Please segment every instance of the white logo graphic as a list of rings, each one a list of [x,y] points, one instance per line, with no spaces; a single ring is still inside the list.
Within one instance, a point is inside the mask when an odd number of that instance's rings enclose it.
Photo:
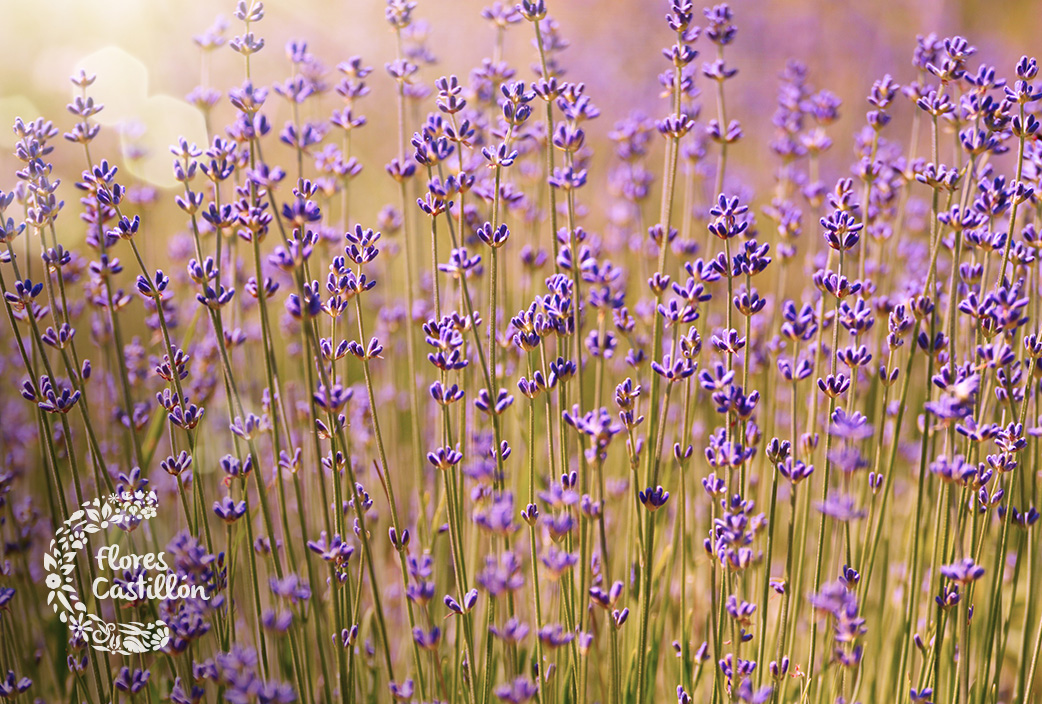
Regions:
[[[140,491],[111,494],[108,498],[86,502],[59,527],[43,562],[47,574],[45,583],[49,591],[47,600],[59,617],[76,634],[89,642],[95,650],[128,655],[162,649],[170,641],[170,631],[165,621],[111,623],[88,611],[73,585],[76,554],[86,546],[87,537],[115,526],[129,531],[156,515],[157,494]],[[208,599],[204,586],[179,584],[179,577],[169,570],[164,553],[131,554],[121,555],[119,547],[106,545],[98,549],[94,557],[100,570],[92,585],[92,592],[97,599],[114,599],[135,602],[146,600],[193,597]],[[124,570],[138,570],[133,582],[117,577]],[[154,578],[147,575],[150,570],[158,573]]]

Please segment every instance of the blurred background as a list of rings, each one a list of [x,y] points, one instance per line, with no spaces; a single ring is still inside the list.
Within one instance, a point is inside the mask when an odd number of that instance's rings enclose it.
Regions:
[[[193,38],[209,29],[219,15],[231,20],[234,0],[187,2],[171,0],[51,0],[43,4],[1,0],[0,61],[8,69],[0,73],[0,189],[12,188],[17,166],[10,152],[16,138],[9,128],[15,118],[47,117],[64,132],[74,121],[64,108],[74,91],[68,77],[81,67],[99,76],[90,93],[107,108],[98,119],[107,126],[94,158],[134,154],[134,175],[157,186],[171,185],[169,146],[180,134],[200,144],[206,141],[203,119],[183,98],[204,79],[223,92],[243,79],[242,58],[225,45],[213,53],[207,72]],[[1042,13],[1034,1],[920,0],[913,2],[858,2],[827,0],[733,1],[739,33],[727,62],[740,70],[739,80],[728,82],[729,117],[739,120],[747,136],[733,152],[734,177],[756,186],[769,184],[772,171],[750,157],[762,151],[772,132],[770,121],[779,73],[790,57],[807,64],[812,89],[830,89],[843,100],[840,121],[829,129],[836,145],[823,163],[822,177],[827,182],[850,164],[851,135],[864,125],[865,97],[875,79],[890,71],[900,83],[912,78],[911,56],[917,33],[964,34],[979,48],[970,68],[982,62],[996,64],[1005,75],[1022,53],[1042,53]],[[616,121],[639,109],[654,118],[664,113],[656,77],[665,66],[659,51],[671,38],[663,19],[667,3],[659,0],[551,0],[547,6],[571,45],[560,58],[570,80],[584,82],[602,117],[587,126],[591,140],[604,139]],[[334,75],[336,64],[358,54],[377,71],[368,81],[373,93],[359,105],[371,122],[355,156],[370,170],[379,170],[396,152],[394,85],[382,68],[394,55],[393,35],[383,17],[384,3],[379,0],[267,0],[267,17],[255,28],[268,44],[255,58],[255,82],[266,85],[286,79],[290,68],[283,49],[289,39],[303,39]],[[438,64],[422,68],[421,79],[428,84],[440,75],[454,73],[465,78],[491,52],[495,29],[479,15],[489,0],[420,0],[416,17],[426,22]],[[530,79],[534,54],[531,28],[524,22],[506,32],[505,57],[523,79]],[[62,141],[53,158],[66,180],[83,168],[81,149]],[[286,101],[271,95],[267,110],[276,132],[288,116]],[[908,101],[900,101],[893,129],[907,129]],[[233,113],[224,99],[215,117],[219,128]],[[391,180],[368,178],[363,188],[391,189]],[[341,100],[331,93],[315,103],[332,110]],[[706,95],[706,113],[715,112],[715,99]],[[372,133],[387,130],[386,140]]]

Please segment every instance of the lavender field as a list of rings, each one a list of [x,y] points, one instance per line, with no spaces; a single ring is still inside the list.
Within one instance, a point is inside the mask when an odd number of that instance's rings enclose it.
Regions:
[[[227,0],[223,18],[161,41],[170,84],[141,85],[69,62],[71,83],[25,93],[46,108],[58,91],[72,91],[54,111],[0,96],[0,114],[18,108],[0,163],[0,700],[16,702],[434,703],[1026,703],[1042,701],[1042,571],[1038,519],[1042,376],[1042,78],[1030,48],[946,19],[958,31],[834,36],[807,38],[802,55],[778,58],[763,34],[781,12],[754,2],[702,7],[683,0],[620,3],[634,23],[632,41],[611,45],[595,10],[587,27],[571,0],[497,1],[461,20],[473,3],[396,0],[364,3],[346,29],[372,56],[338,39],[333,17],[273,18],[259,0]],[[131,119],[122,98],[140,93],[176,132]],[[166,99],[174,72],[191,76],[191,93]]]

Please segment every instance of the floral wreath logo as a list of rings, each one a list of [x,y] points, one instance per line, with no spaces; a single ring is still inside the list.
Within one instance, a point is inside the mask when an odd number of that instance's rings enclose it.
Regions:
[[[105,498],[85,502],[58,528],[43,562],[46,573],[45,585],[49,589],[47,602],[74,634],[88,641],[95,650],[127,655],[159,650],[170,641],[170,631],[165,621],[111,623],[88,611],[72,583],[76,556],[85,547],[88,536],[114,526],[130,531],[142,522],[156,516],[157,496],[154,491],[139,491],[113,494]]]

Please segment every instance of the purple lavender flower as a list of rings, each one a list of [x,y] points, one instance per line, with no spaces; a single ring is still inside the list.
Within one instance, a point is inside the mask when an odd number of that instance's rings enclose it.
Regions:
[[[966,585],[981,578],[985,572],[984,568],[975,564],[972,558],[968,557],[951,564],[941,566],[940,573],[945,577],[959,584]]]

